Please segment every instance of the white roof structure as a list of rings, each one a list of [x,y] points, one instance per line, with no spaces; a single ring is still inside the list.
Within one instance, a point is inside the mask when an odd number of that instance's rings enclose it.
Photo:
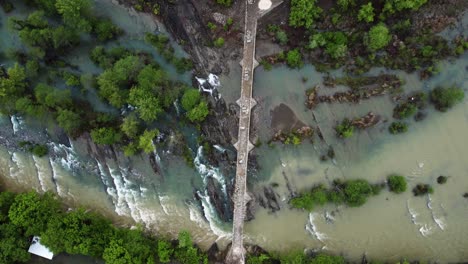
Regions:
[[[43,246],[40,242],[40,237],[36,236],[34,236],[32,240],[32,242],[28,251],[28,252],[33,254],[47,259],[52,260],[52,259],[54,255],[47,247]]]

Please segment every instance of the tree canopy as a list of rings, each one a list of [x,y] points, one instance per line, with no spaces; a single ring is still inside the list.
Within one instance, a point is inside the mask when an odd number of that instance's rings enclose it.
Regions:
[[[316,5],[317,0],[291,0],[290,12],[289,17],[289,25],[293,27],[301,27],[310,28],[313,24],[314,20],[318,18],[322,12],[322,9]]]
[[[371,50],[378,50],[387,46],[391,38],[389,31],[385,24],[381,23],[379,23],[371,28],[368,34],[368,45]]]

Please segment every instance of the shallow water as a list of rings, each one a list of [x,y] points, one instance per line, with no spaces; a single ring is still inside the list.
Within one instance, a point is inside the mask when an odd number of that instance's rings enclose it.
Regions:
[[[385,96],[363,102],[358,105],[343,104],[321,105],[313,111],[307,110],[304,103],[304,90],[322,83],[323,75],[316,72],[311,65],[299,70],[290,70],[282,66],[267,73],[260,68],[256,70],[254,94],[259,104],[255,109],[255,128],[263,142],[272,136],[270,129],[270,110],[283,103],[289,106],[300,120],[306,124],[321,127],[326,142],[306,143],[297,147],[277,145],[273,150],[266,146],[254,150],[261,168],[257,175],[250,175],[251,189],[259,188],[265,184],[278,183],[282,210],[274,215],[264,210],[258,210],[255,220],[246,224],[246,240],[271,250],[286,250],[294,248],[326,249],[358,260],[364,252],[370,257],[396,261],[402,256],[411,259],[436,260],[443,262],[468,260],[468,201],[461,196],[468,191],[468,140],[468,95],[463,102],[445,114],[428,109],[429,117],[420,123],[411,122],[409,133],[392,137],[387,131],[388,123],[381,123],[365,131],[357,131],[353,137],[344,141],[335,137],[333,128],[340,119],[366,115],[370,110],[391,121],[392,105],[390,98]],[[85,205],[111,217],[120,225],[133,225],[135,221],[142,223],[155,233],[175,237],[178,231],[185,229],[192,233],[196,242],[206,249],[216,240],[225,246],[230,236],[230,225],[220,223],[203,188],[207,176],[213,177],[222,183],[228,179],[203,160],[201,149],[196,147],[194,130],[183,130],[188,135],[192,135],[193,152],[197,157],[194,168],[188,167],[183,160],[166,151],[158,150],[162,174],[154,174],[146,154],[128,160],[118,153],[116,159],[99,160],[89,155],[82,141],[72,142],[71,147],[49,143],[52,153],[49,157],[35,158],[28,154],[0,147],[0,174],[8,187],[17,190],[33,188],[39,191],[53,190],[72,206]],[[316,210],[312,214],[288,209],[287,200],[289,194],[286,188],[283,172],[297,190],[302,190],[320,182],[325,183],[337,178],[363,178],[373,182],[383,181],[389,173],[400,173],[409,177],[409,189],[417,183],[431,183],[436,193],[425,197],[413,197],[409,190],[400,196],[383,191],[379,196],[370,198],[367,204],[359,208],[327,206]],[[128,33],[118,41],[123,45],[152,52],[173,78],[188,82],[189,75],[177,75],[174,68],[168,65],[143,40],[144,32],[164,29],[149,16],[136,13],[106,0],[96,0],[98,12],[110,17]],[[468,90],[468,54],[460,59],[440,64],[441,74],[422,83],[415,74],[375,69],[369,74],[377,74],[382,71],[395,73],[406,80],[405,91],[428,90],[440,84],[456,84]],[[235,65],[228,76],[222,76],[220,91],[227,102],[234,102],[239,96],[240,68]],[[68,57],[84,71],[96,73],[100,71],[86,58],[92,42]],[[0,125],[10,130],[12,138],[31,128],[36,132],[41,129],[26,123],[18,126],[15,135],[11,117],[1,117]],[[2,25],[0,29],[0,47],[10,47],[17,42]],[[320,162],[319,158],[331,145],[336,151],[336,161]],[[437,185],[435,179],[442,174],[450,177],[446,185]],[[201,196],[201,204],[197,204],[192,197],[195,188]],[[320,88],[323,93],[333,92],[344,87],[331,90]],[[5,25],[6,18],[0,10],[1,23]],[[180,48],[175,48],[179,55],[184,55]],[[302,77],[309,78],[305,83]],[[337,70],[334,75],[342,74]]]
[[[440,113],[429,107],[427,118],[420,122],[410,121],[409,132],[403,135],[390,135],[387,131],[388,123],[380,123],[370,129],[355,132],[353,137],[344,141],[335,137],[333,128],[341,119],[362,116],[371,111],[382,116],[383,120],[391,120],[393,105],[389,95],[361,102],[357,105],[345,104],[322,104],[312,111],[306,109],[304,91],[318,84],[322,86],[322,76],[314,71],[313,67],[308,66],[298,71],[280,67],[267,72],[257,68],[254,93],[259,102],[256,112],[258,116],[256,125],[263,143],[273,135],[270,126],[272,109],[283,103],[289,106],[300,120],[309,125],[318,125],[324,134],[326,142],[306,143],[298,147],[277,145],[272,149],[265,145],[255,151],[259,160],[260,169],[258,175],[253,175],[252,181],[260,181],[252,188],[258,188],[263,184],[280,183],[277,189],[283,206],[279,213],[271,214],[262,208],[256,215],[256,219],[248,223],[245,228],[249,241],[271,250],[285,250],[303,247],[341,253],[357,262],[365,252],[369,258],[397,261],[402,258],[450,262],[468,260],[468,200],[461,195],[468,191],[468,140],[468,98],[446,113]],[[316,209],[312,214],[288,208],[287,201],[289,193],[285,186],[284,174],[288,177],[292,185],[298,190],[306,189],[317,183],[329,183],[336,178],[362,178],[374,182],[382,182],[391,173],[399,173],[408,177],[408,191],[400,196],[384,191],[378,197],[371,197],[367,204],[359,208],[338,207],[331,205]],[[440,63],[441,74],[426,81],[420,82],[417,75],[379,69],[375,69],[369,74],[394,73],[407,81],[403,88],[408,92],[422,89],[428,91],[438,85],[457,85],[468,91],[468,54],[452,62]],[[414,197],[410,190],[418,183],[429,183],[435,188],[434,194],[426,197]],[[334,161],[321,162],[319,156],[325,154],[328,146],[333,146],[337,157]],[[436,178],[440,175],[450,176],[446,185],[437,185]],[[238,95],[221,90],[227,101],[233,101]],[[304,76],[308,78],[308,82],[301,81]],[[325,92],[331,88],[319,88]]]

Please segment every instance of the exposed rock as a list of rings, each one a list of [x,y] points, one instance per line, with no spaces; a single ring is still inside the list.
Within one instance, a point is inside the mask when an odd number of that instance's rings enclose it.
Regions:
[[[210,199],[211,203],[214,207],[216,210],[218,217],[224,221],[228,221],[231,220],[232,216],[231,215],[229,203],[227,203],[222,190],[222,186],[216,181],[211,177],[209,177],[207,181],[207,192]]]
[[[318,103],[317,93],[317,89],[318,85],[306,91],[306,105],[309,109],[313,109]]]
[[[365,129],[373,126],[379,122],[380,121],[380,117],[371,112],[368,113],[368,114],[360,118],[359,118],[352,120],[351,124],[356,127],[360,129]]]
[[[213,18],[215,21],[215,22],[224,26],[225,25],[227,20],[226,16],[220,13],[216,13],[218,12],[214,13],[213,14]]]

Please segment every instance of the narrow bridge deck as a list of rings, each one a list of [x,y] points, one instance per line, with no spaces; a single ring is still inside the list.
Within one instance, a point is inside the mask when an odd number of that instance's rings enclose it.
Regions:
[[[257,104],[252,97],[254,70],[258,63],[255,59],[255,45],[258,14],[258,9],[257,0],[247,0],[246,3],[244,40],[243,59],[241,63],[242,69],[241,95],[237,102],[240,108],[238,140],[234,145],[237,150],[237,162],[235,186],[233,199],[234,203],[232,247],[226,259],[226,263],[245,263],[245,250],[243,246],[243,230],[246,208],[246,204],[250,198],[247,193],[247,177],[248,155],[253,146],[249,139],[250,135],[250,130],[251,110]]]

